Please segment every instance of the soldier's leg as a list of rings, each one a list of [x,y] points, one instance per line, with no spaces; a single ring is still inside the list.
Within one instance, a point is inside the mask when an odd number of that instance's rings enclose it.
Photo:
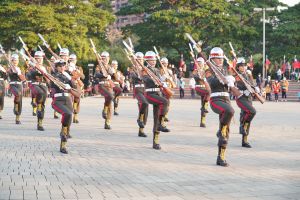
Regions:
[[[14,113],[16,116],[16,124],[21,124],[20,120],[20,116],[22,111],[22,85],[17,84],[15,85],[10,85],[10,89],[12,93],[15,97],[14,98]]]
[[[250,127],[251,122],[256,114],[256,110],[255,109],[252,105],[252,102],[246,98],[244,97],[240,97],[242,98],[237,99],[237,105],[241,108],[242,112],[241,113],[241,117],[240,121],[241,121],[240,127],[240,131],[243,136],[242,139],[242,146],[244,147],[251,148],[251,146],[249,142],[248,143],[248,138]]]
[[[61,140],[60,148],[60,152],[63,153],[67,154],[68,152],[66,148],[67,141],[68,137],[68,132],[70,129],[71,122],[72,118],[72,102],[71,97],[56,97],[58,98],[54,98],[52,104],[53,109],[54,109],[62,115],[62,119],[61,120],[62,126],[60,134]]]
[[[147,137],[147,136],[144,132],[144,128],[147,120],[148,110],[148,102],[143,93],[137,93],[136,96],[138,103],[139,113],[137,121],[139,127],[139,131],[138,136],[141,137]]]
[[[2,110],[3,110],[4,106],[4,102],[5,88],[4,81],[2,80],[0,80],[0,114]],[[0,115],[0,119],[2,119],[2,116]]]
[[[119,98],[119,96],[120,96],[122,92],[122,88],[118,85],[117,85],[113,88],[114,94],[113,102],[114,104],[114,115],[118,115]]]
[[[151,101],[153,105],[154,104],[158,105],[159,109],[159,126],[158,130],[164,132],[170,132],[170,130],[166,127],[165,122],[165,115],[167,110],[168,100],[165,98],[155,93],[147,93],[147,95],[146,97],[150,104],[150,100]]]
[[[32,91],[34,91],[35,95],[35,99],[37,107],[37,112],[36,110],[37,116],[37,130],[44,131],[43,124],[44,113],[45,107],[45,103],[47,96],[47,90],[46,86],[44,86],[34,85]]]
[[[79,123],[78,116],[80,109],[80,96],[79,98],[75,97],[74,96],[73,109],[73,115],[74,113],[73,118],[73,123]]]
[[[218,144],[218,155],[216,164],[222,166],[227,167],[228,165],[225,158],[226,147],[227,147],[229,136],[229,128],[230,122],[234,114],[234,111],[230,104],[230,101],[224,100],[219,98],[215,98],[210,100],[210,102],[212,110],[216,113],[219,114],[220,124],[220,129],[218,132],[218,139],[219,137]]]
[[[170,109],[170,99],[169,99],[165,97],[166,98],[168,103],[167,104],[166,112],[164,120],[165,122],[169,122],[168,114]]]
[[[32,115],[35,116],[37,115],[37,109],[36,94],[37,92],[35,90],[35,85],[31,84],[30,83],[29,88],[30,88],[32,101],[31,100],[32,109],[33,107]]]
[[[153,104],[153,115],[154,119],[153,130],[153,148],[157,150],[160,150],[161,148],[159,138],[160,134],[159,127],[160,120],[159,122],[159,105],[157,104]]]
[[[99,85],[99,90],[100,94],[104,96],[105,100],[104,105],[104,107],[102,111],[102,115],[103,119],[107,119],[107,116],[108,110],[112,101],[113,97],[112,93],[108,88],[103,85]]]

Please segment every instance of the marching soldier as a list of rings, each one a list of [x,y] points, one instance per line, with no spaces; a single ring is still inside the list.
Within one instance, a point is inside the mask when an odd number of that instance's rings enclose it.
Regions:
[[[33,87],[32,82],[30,74],[30,72],[33,68],[34,67],[29,65],[29,61],[25,60],[25,62],[28,62],[28,68],[26,69],[25,76],[29,87],[31,91],[31,100],[32,98],[31,102],[32,110],[32,115],[35,116],[37,115],[37,106],[35,94],[32,90],[34,89],[32,89]]]
[[[71,127],[73,109],[72,104],[72,100],[71,95],[78,96],[75,91],[71,88],[75,88],[74,84],[70,75],[66,72],[65,71],[66,65],[67,63],[63,60],[58,60],[55,62],[55,66],[57,71],[55,75],[54,75],[57,80],[64,84],[64,89],[53,82],[51,82],[51,88],[53,92],[53,97],[52,106],[55,111],[59,112],[62,116],[61,122],[62,126],[60,134],[61,140],[60,148],[60,152],[66,154],[68,153],[66,146],[68,137],[69,134],[70,136],[70,125]]]
[[[55,66],[55,62],[56,60],[54,56],[51,56],[50,60],[51,62],[51,66],[49,66],[50,70],[50,71],[49,73],[53,75],[55,75],[57,72]],[[58,113],[58,112],[54,110],[54,119],[58,119],[59,118]],[[51,89],[50,90],[50,95],[53,99],[53,93]]]
[[[19,56],[16,54],[12,54],[11,59],[11,63],[10,67],[8,71],[8,75],[10,82],[9,81],[10,89],[10,90],[15,97],[14,98],[14,113],[16,116],[15,120],[16,124],[21,124],[20,117],[22,110],[22,99],[23,93],[22,95],[23,90],[23,86],[22,83],[25,82],[26,82],[25,76],[22,74],[21,70],[18,66],[19,62]]]
[[[84,85],[81,79],[83,80],[85,78],[82,68],[76,65],[77,61],[77,57],[75,54],[71,54],[69,58],[69,68],[68,70],[71,74],[76,84],[77,89],[81,91],[83,90]],[[79,123],[78,116],[80,108],[80,98],[74,97],[73,108],[73,123]]]
[[[100,94],[104,96],[105,100],[104,105],[104,107],[102,111],[102,116],[105,121],[104,129],[111,129],[111,128],[110,124],[112,112],[111,114],[112,109],[113,89],[114,85],[111,79],[111,76],[109,75],[103,74],[103,72],[99,70],[95,73],[94,78],[98,83],[99,81],[99,90]],[[104,68],[105,66],[106,70],[109,62],[109,53],[105,51],[101,53],[101,57],[103,62]]]
[[[218,68],[218,69],[226,78],[227,84],[221,83],[217,76],[213,73],[207,80],[209,84],[211,89],[210,104],[212,109],[215,113],[219,114],[219,121],[220,119],[219,129],[217,135],[219,139],[218,144],[218,155],[216,164],[227,168],[228,164],[225,159],[225,153],[229,137],[229,128],[231,120],[234,114],[234,110],[231,105],[229,97],[229,89],[233,90],[234,86],[234,77],[228,75],[228,70],[224,68],[223,64],[224,60],[224,54],[222,49],[218,47],[214,47],[210,52],[209,61]]]
[[[206,116],[208,112],[208,104],[210,93],[210,92],[206,87],[204,83],[205,75],[205,71],[207,70],[205,67],[205,62],[203,58],[202,57],[198,57],[200,58],[197,58],[198,68],[195,68],[193,72],[194,78],[196,82],[195,88],[196,92],[201,98],[201,114],[200,127],[206,127]]]
[[[133,86],[134,84],[133,94],[135,98],[136,98],[138,102],[138,106],[139,112],[137,121],[139,128],[138,136],[141,137],[146,137],[148,136],[144,133],[144,129],[147,122],[148,114],[148,110],[149,104],[145,96],[145,86],[142,78],[142,74],[138,74],[139,72],[140,71],[135,72],[134,70],[131,70],[130,76],[132,80]],[[143,65],[144,63],[144,54],[141,52],[137,52],[135,55],[138,62]],[[139,64],[137,64],[137,67],[139,67]]]
[[[31,83],[31,90],[33,97],[34,95],[36,105],[37,107],[37,118],[38,122],[37,126],[37,130],[44,131],[43,124],[44,115],[45,109],[45,103],[47,98],[48,90],[46,79],[43,76],[37,69],[33,68],[30,69],[28,76],[30,77]],[[46,68],[43,65],[43,59],[44,53],[41,51],[36,51],[34,55],[35,60],[37,61],[36,66],[37,67],[42,70],[42,71],[47,72]]]
[[[114,82],[114,89],[113,87],[114,95],[113,101],[114,105],[114,115],[119,115],[117,111],[118,111],[119,100],[119,96],[120,96],[122,92],[122,88],[121,87],[123,83],[124,79],[122,80],[124,77],[120,71],[118,69],[118,62],[115,60],[114,59],[111,63],[111,67],[109,71],[113,82]]]
[[[161,126],[164,122],[165,115],[167,110],[168,102],[166,98],[162,96],[159,86],[154,82],[153,77],[152,77],[148,75],[144,75],[143,78],[145,86],[145,96],[149,103],[154,105],[153,106],[153,116],[154,120],[153,129],[153,148],[158,150],[162,148],[161,147],[159,143],[159,137],[160,131],[166,132],[170,132],[168,128]],[[152,51],[148,51],[145,55],[145,59],[149,65],[149,69],[158,77],[160,77],[160,73],[158,69],[156,67],[155,69],[156,61],[156,56],[154,52]]]
[[[250,127],[251,122],[256,114],[256,111],[252,104],[252,97],[251,93],[247,89],[243,82],[236,76],[236,84],[237,88],[241,91],[242,95],[241,97],[236,99],[237,104],[241,110],[240,117],[240,124],[239,133],[243,135],[242,138],[242,147],[251,148],[251,146],[249,142],[248,143],[248,138]],[[253,85],[253,82],[251,78],[251,70],[249,74],[246,63],[244,58],[238,58],[237,61],[237,65],[236,65],[238,73],[247,81]],[[255,88],[256,92],[259,92],[259,88],[257,87]]]
[[[4,103],[5,89],[5,81],[7,78],[7,73],[6,69],[2,66],[0,64],[0,113],[1,113],[4,107]],[[0,114],[0,119],[2,119],[2,117]]]

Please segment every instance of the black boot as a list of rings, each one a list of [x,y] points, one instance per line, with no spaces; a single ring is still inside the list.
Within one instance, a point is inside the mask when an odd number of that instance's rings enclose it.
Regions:
[[[20,115],[16,115],[16,118],[15,123],[17,124],[21,124],[20,117]]]
[[[61,130],[60,136],[61,136],[60,152],[64,154],[68,154],[68,152],[66,148],[67,138],[67,132],[68,128],[67,126],[63,126]]]
[[[78,116],[78,114],[74,114],[73,119],[73,123],[79,123]]]
[[[170,131],[166,126],[164,122],[166,122],[164,120],[164,116],[160,116],[160,123],[158,127],[158,131],[165,132],[170,132]]]
[[[243,135],[242,142],[242,147],[251,148],[252,148],[252,147],[248,141],[247,137],[249,137],[247,135]]]
[[[42,131],[46,130],[44,129],[42,124],[43,120],[42,119],[38,119],[38,121],[37,130]]]
[[[109,106],[104,106],[104,108],[102,112],[102,115],[103,119],[107,119],[108,107]]]
[[[148,136],[144,133],[143,128],[139,128],[139,131],[138,136],[141,137],[146,137]]]
[[[138,125],[140,128],[144,128],[145,124],[144,126],[144,114],[140,114],[138,119],[137,120]]]
[[[110,123],[108,119],[106,119],[105,122],[104,129],[110,130],[111,128]]]
[[[159,132],[154,132],[153,137],[153,149],[160,150],[161,148],[160,144],[159,143]]]
[[[226,147],[223,147],[219,146],[218,153],[217,162],[216,160],[216,165],[222,166],[224,167],[228,167],[229,165],[225,159],[225,155]]]

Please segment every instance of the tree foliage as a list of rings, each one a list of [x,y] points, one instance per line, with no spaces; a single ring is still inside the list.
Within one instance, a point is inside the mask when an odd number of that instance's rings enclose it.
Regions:
[[[58,50],[57,43],[58,42],[64,47],[68,47],[71,52],[75,52],[79,59],[86,60],[93,57],[92,52],[91,54],[88,38],[93,38],[98,47],[106,48],[104,47],[108,44],[105,41],[105,34],[107,26],[115,20],[114,14],[111,14],[110,1],[106,0],[76,1],[78,0],[18,0],[14,1],[10,0],[0,2],[0,41],[6,49],[16,48],[21,49],[21,43],[17,40],[20,35],[27,44],[30,49],[37,49],[37,45],[42,44],[42,42],[37,35],[37,33],[41,33],[45,38],[54,50]]]

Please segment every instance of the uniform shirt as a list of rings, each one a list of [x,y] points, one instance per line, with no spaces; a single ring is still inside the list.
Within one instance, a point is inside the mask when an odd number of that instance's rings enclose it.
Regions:
[[[21,80],[18,74],[18,72],[15,72],[14,72],[11,67],[8,71],[8,76],[10,81],[13,82],[21,82]],[[21,71],[20,68],[16,66],[17,67],[15,67],[17,71],[19,71],[19,73],[20,75]]]
[[[65,84],[69,84],[73,89],[75,86],[74,84],[65,74],[58,72],[54,74],[54,77],[60,81]],[[59,88],[57,85],[52,82],[51,83],[51,88],[55,95],[55,93],[62,93],[66,92],[64,90]]]
[[[239,90],[247,90],[247,89],[244,83],[240,80],[239,80],[237,76],[236,77],[236,85]],[[241,74],[239,75],[241,76],[250,83],[253,84],[253,82],[249,75],[246,73]]]
[[[208,78],[207,79],[208,82],[210,86],[211,90],[212,93],[219,92],[228,92],[228,88],[229,89],[227,85],[226,84],[224,85],[220,82],[218,78],[212,73],[212,75]],[[221,71],[225,77],[228,73],[228,71],[226,69],[222,68]]]
[[[145,88],[159,88],[159,86],[155,84],[155,83],[149,75],[144,75],[142,78],[144,82],[145,86]],[[149,69],[158,77],[160,77],[160,73],[158,69],[156,68],[150,67],[147,69]]]
[[[133,84],[135,85],[136,84],[143,84],[143,81],[141,77],[139,78],[137,74],[133,71],[129,74],[129,75],[131,79]]]
[[[39,71],[36,69],[34,68],[30,70],[26,75],[27,78],[33,82],[46,82],[44,76],[43,78],[43,74]],[[41,69],[45,71],[43,72],[46,72],[45,66],[44,68],[42,65]]]

